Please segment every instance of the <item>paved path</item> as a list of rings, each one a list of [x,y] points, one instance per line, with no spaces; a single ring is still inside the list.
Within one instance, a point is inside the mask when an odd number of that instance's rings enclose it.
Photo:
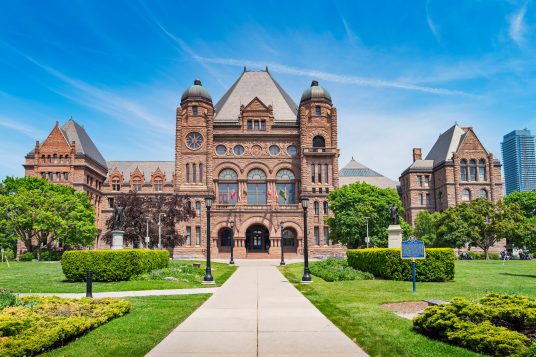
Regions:
[[[223,286],[197,310],[150,352],[147,356],[224,356],[228,355],[239,356],[368,356],[326,318],[299,292],[294,288],[274,266],[277,262],[273,261],[240,261],[241,266]]]
[[[216,292],[218,288],[195,288],[191,289],[181,289],[159,290],[151,290],[129,291],[107,292],[103,292],[93,293],[93,298],[120,297],[127,297],[148,296],[171,295],[201,294],[208,293],[212,293]],[[45,296],[57,296],[67,298],[81,298],[86,296],[85,293],[20,293],[19,296],[28,296],[32,295]]]

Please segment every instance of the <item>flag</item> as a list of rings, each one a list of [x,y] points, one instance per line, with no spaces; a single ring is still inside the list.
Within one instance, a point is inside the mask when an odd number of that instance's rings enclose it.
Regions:
[[[270,191],[267,192],[268,197],[272,197],[270,196],[272,195]]]
[[[279,193],[281,197],[284,201],[285,203],[287,200],[287,198],[284,190],[282,188],[279,192]]]
[[[276,189],[275,191],[275,200],[277,204],[279,200],[279,197]]]
[[[234,201],[236,196],[236,191],[233,190],[232,194],[231,192],[231,201]]]

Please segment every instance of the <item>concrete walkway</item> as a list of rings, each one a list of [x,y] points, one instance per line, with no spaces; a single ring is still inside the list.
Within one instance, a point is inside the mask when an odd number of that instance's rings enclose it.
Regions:
[[[290,283],[274,266],[276,261],[250,261],[239,261],[240,267],[225,284],[221,287],[197,310],[150,352],[148,356],[346,356],[368,356],[363,351],[326,318],[299,292]]]
[[[103,292],[93,293],[93,298],[124,297],[152,296],[171,295],[201,294],[216,292],[218,288],[194,288],[190,289],[180,289],[158,290],[123,291],[113,292]],[[87,295],[84,293],[20,293],[19,296],[28,296],[32,295],[45,296],[57,296],[67,298],[81,298]]]

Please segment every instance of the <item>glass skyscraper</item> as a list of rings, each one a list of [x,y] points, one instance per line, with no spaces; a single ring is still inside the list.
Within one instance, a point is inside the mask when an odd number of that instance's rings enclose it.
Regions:
[[[502,148],[503,163],[505,183],[506,194],[516,191],[522,192],[531,191],[536,189],[536,165],[535,142],[535,138],[527,128],[523,130],[515,130],[503,137]]]

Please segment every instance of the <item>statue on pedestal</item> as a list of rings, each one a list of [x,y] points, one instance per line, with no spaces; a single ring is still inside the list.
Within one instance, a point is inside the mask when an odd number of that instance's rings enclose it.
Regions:
[[[112,230],[121,230],[123,226],[124,222],[124,207],[119,206],[115,206],[113,216],[113,223]]]
[[[394,202],[390,208],[391,225],[398,225],[400,224],[399,219],[398,207],[397,207],[395,203]]]

